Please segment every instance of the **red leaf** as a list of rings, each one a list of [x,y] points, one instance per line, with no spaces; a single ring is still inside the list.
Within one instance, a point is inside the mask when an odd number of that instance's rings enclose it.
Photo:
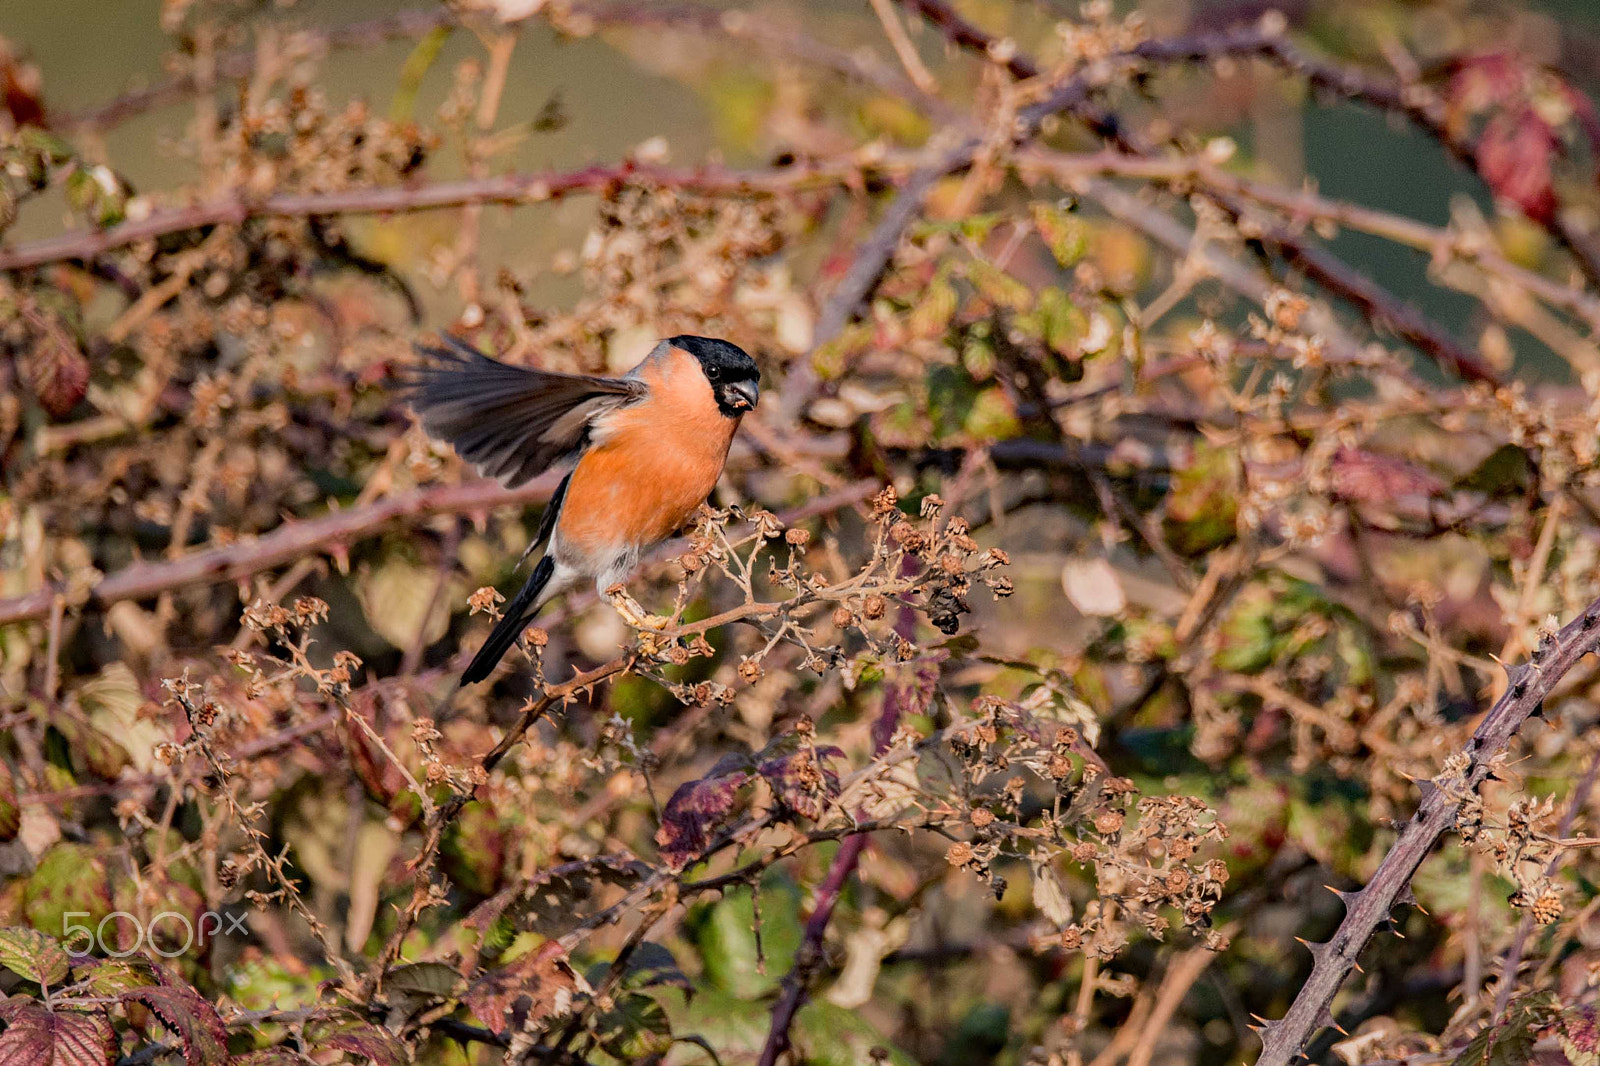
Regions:
[[[0,38],[0,102],[16,127],[31,125],[43,128],[49,126],[42,94],[42,76],[37,64],[23,56],[5,38]]]
[[[839,792],[839,779],[837,773],[828,767],[825,760],[844,756],[842,750],[834,746],[807,747],[761,762],[757,770],[769,783],[777,800],[789,809],[813,821],[820,818],[826,808],[826,802]]]
[[[1530,219],[1548,223],[1554,218],[1557,206],[1552,176],[1552,165],[1558,151],[1556,134],[1531,107],[1499,113],[1489,120],[1476,146],[1475,156],[1479,172],[1496,196],[1518,206]]]
[[[663,811],[661,825],[656,834],[661,856],[673,869],[681,869],[702,854],[711,842],[713,834],[723,826],[734,806],[739,789],[753,777],[744,767],[748,763],[737,756],[725,756],[704,779],[683,783],[672,795]]]
[[[464,1001],[478,1019],[496,1032],[516,1031],[527,1032],[544,1028],[545,1019],[566,1014],[579,987],[578,979],[558,941],[551,940],[506,966],[490,971],[473,983],[464,996]]]
[[[1575,1062],[1585,1056],[1593,1056],[1600,1048],[1600,1025],[1597,1021],[1597,1010],[1593,1007],[1579,1007],[1562,1013],[1557,1030],[1557,1039],[1569,1059]]]
[[[352,768],[364,786],[369,796],[408,822],[420,813],[420,804],[406,788],[405,775],[378,748],[365,729],[359,728],[345,716],[341,716],[338,728],[349,757]],[[353,713],[361,715],[375,732],[382,736],[383,731],[378,721],[378,705],[370,698],[353,701],[356,705]]]
[[[30,387],[41,404],[51,416],[58,419],[67,416],[84,396],[88,386],[90,370],[88,362],[81,351],[65,335],[61,328],[53,327],[39,340],[22,366]]]
[[[1446,104],[1446,128],[1452,138],[1466,139],[1476,116],[1508,108],[1526,106],[1526,71],[1524,65],[1505,52],[1464,57],[1448,65],[1450,77],[1444,93]]]
[[[8,1026],[0,1036],[0,1066],[105,1066],[112,1061],[115,1048],[112,1027],[103,1014],[68,1010],[50,1011],[34,1000],[19,997],[0,1002],[0,1017]]]
[[[1333,457],[1331,464],[1332,488],[1335,496],[1357,503],[1390,501],[1397,497],[1420,495],[1431,496],[1444,490],[1443,483],[1426,471],[1399,458],[1353,448],[1342,448]]]
[[[186,1066],[226,1066],[229,1060],[226,1027],[211,1003],[186,985],[174,983],[135,988],[121,994],[120,998],[124,1003],[135,1002],[142,1004],[168,1029],[177,1035],[182,1044]],[[171,975],[159,975],[166,981]]]
[[[338,1049],[367,1059],[376,1066],[406,1066],[410,1058],[404,1045],[388,1031],[353,1017],[340,1017],[315,1021],[307,1025],[305,1032],[307,1040],[312,1047]]]
[[[274,1047],[255,1051],[233,1058],[230,1066],[315,1066],[312,1060],[290,1049],[282,1047]]]
[[[925,715],[931,704],[940,674],[940,663],[949,656],[943,651],[927,655],[906,666],[900,673],[899,678],[885,686],[883,710],[871,726],[875,755],[885,752],[905,715]]]

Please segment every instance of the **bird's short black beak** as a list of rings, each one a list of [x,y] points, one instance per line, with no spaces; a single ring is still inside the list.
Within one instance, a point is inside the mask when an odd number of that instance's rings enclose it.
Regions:
[[[740,411],[753,410],[757,405],[759,398],[759,387],[758,382],[752,380],[729,383],[726,387],[725,398],[728,405]]]

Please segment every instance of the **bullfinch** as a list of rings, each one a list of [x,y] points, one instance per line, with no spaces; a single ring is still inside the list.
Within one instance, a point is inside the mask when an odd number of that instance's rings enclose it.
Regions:
[[[746,351],[724,340],[680,334],[659,342],[636,368],[622,378],[566,374],[513,366],[491,358],[453,337],[441,348],[418,347],[427,358],[410,383],[410,401],[427,433],[450,444],[480,472],[514,488],[554,466],[576,461],[551,498],[529,552],[548,539],[548,548],[464,673],[462,684],[484,680],[547,600],[587,578],[636,626],[643,619],[627,597],[607,594],[631,575],[641,554],[680,528],[714,490],[741,418],[757,405],[759,368]]]

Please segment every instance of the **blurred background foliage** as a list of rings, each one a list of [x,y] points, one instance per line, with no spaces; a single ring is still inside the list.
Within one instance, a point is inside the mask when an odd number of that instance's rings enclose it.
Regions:
[[[551,4],[509,29],[490,12],[418,7],[415,33],[389,2],[59,1],[0,10],[8,111],[0,420],[0,877],[1,1051],[34,1048],[41,1004],[91,1031],[81,1061],[741,1062],[761,1061],[793,996],[792,1062],[1222,1064],[1256,1054],[1252,1017],[1283,1014],[1344,909],[1331,891],[1368,883],[1418,799],[1506,687],[1504,672],[1600,592],[1595,284],[1562,234],[1596,229],[1595,135],[1582,101],[1600,95],[1600,12],[1583,0],[1167,0],[1087,6],[1039,0],[969,0],[955,9],[1001,45],[984,61],[902,3]],[[637,638],[591,597],[551,611],[532,658],[455,697],[452,678],[486,631],[481,587],[508,586],[552,485],[489,489],[414,427],[394,388],[416,337],[454,331],[507,358],[564,370],[621,373],[664,334],[724,334],[757,354],[767,378],[717,501],[781,513],[811,572],[836,585],[892,555],[882,532],[939,511],[971,522],[970,560],[1008,558],[1003,598],[974,586],[960,635],[935,632],[931,598],[841,600],[803,648],[739,626],[578,693],[497,766],[481,764],[525,706]],[[1598,706],[1591,672],[1576,673],[1414,880],[1415,900],[1367,953],[1308,1052],[1320,1062],[1594,1062],[1600,870],[1591,855]],[[1096,162],[1104,139],[1067,119],[1013,151],[1005,131],[1032,91],[1006,76],[1008,52],[1042,57],[1045,88],[1125,43],[1262,25],[1269,12],[1321,61],[1436,92],[1452,125],[1441,135],[1252,57],[1115,72],[1104,90],[1121,124],[1160,148]],[[935,182],[862,307],[828,335],[821,323],[900,185],[967,125],[987,136],[979,163]],[[693,624],[741,601],[693,540],[654,562],[635,591]],[[249,910],[249,933],[193,946],[162,927],[163,969],[107,958],[163,911],[194,921],[219,908]],[[220,202],[244,208],[89,255],[41,246]],[[1279,225],[1377,284],[1378,311],[1314,278],[1270,231]],[[399,191],[402,210],[254,211],[267,197]],[[871,782],[887,828],[853,856],[839,779]],[[412,210],[429,188],[533,174],[499,203]],[[248,68],[147,107],[119,94],[208,71],[221,55]],[[112,939],[66,967],[47,944],[79,919]],[[371,20],[391,29],[322,57],[316,32]],[[1392,321],[1405,304],[1436,324],[1472,366]],[[841,868],[837,905],[813,937],[806,925]],[[866,511],[881,483],[899,490],[898,510]],[[1249,183],[1251,209],[1228,212],[1233,180]],[[760,828],[728,849],[717,832]]]

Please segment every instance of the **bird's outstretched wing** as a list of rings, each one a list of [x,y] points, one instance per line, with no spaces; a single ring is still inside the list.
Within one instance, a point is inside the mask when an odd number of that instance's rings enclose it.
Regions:
[[[637,380],[557,373],[512,366],[490,358],[459,339],[446,336],[447,348],[417,347],[429,360],[415,370],[408,383],[409,399],[428,434],[451,443],[480,472],[514,488],[580,451],[588,442],[594,418],[643,398],[648,388]]]

